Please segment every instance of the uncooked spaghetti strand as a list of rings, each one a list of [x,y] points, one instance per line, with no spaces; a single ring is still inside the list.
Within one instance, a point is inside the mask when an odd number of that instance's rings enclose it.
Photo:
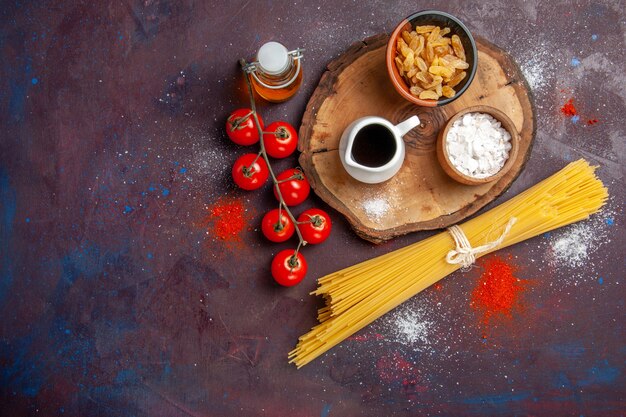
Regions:
[[[400,293],[402,294],[390,295],[384,304],[367,312],[367,314],[362,314],[360,320],[352,323],[349,327],[342,327],[340,333],[332,336],[324,343],[318,342],[315,347],[311,352],[303,352],[302,359],[293,350],[290,362],[296,363],[297,367],[302,367],[318,356],[322,354],[342,341],[347,337],[366,326],[407,299],[412,297],[413,294]],[[432,279],[433,282],[423,283],[416,289],[410,289],[420,291],[426,288],[439,279]],[[451,267],[456,270],[459,267]],[[330,330],[325,329],[326,333]]]
[[[342,291],[342,296],[337,298],[333,297],[331,299],[332,302],[342,301],[346,298],[348,298],[354,294],[357,294],[365,288],[369,288],[374,282],[385,282],[389,283],[394,281],[389,278],[392,278],[398,274],[402,269],[404,269],[411,264],[415,265],[416,261],[414,257],[408,256],[400,261],[391,264],[389,268],[380,269],[380,268],[373,270],[373,274],[369,279],[358,281],[351,289]],[[415,267],[423,268],[422,264]],[[429,263],[430,259],[426,262]],[[364,272],[369,272],[370,270]]]
[[[392,292],[400,290],[403,284],[403,276],[406,275],[406,271],[410,271],[411,281],[422,279],[425,275],[426,277],[432,269],[437,263],[437,258],[441,256],[445,255],[445,248],[442,252],[426,258],[426,260],[418,264],[417,260],[409,259],[405,264],[400,264],[400,268],[395,273],[395,279],[382,279],[372,280],[368,288],[374,288],[381,290]],[[352,294],[347,298],[340,298],[337,302],[333,297],[330,301],[333,302],[333,315],[344,310],[346,305],[354,303],[368,295],[368,292],[360,292]],[[369,293],[374,292],[369,290]]]
[[[331,297],[332,315],[335,316],[360,301],[370,293],[375,292],[378,290],[393,291],[397,291],[399,286],[402,285],[402,279],[400,279],[403,270],[411,269],[410,267],[411,263],[407,264],[404,264],[403,268],[396,273],[394,279],[369,279],[367,288],[361,288],[360,292],[347,294],[346,296],[344,291],[335,297]],[[431,267],[431,263],[429,262],[412,269],[412,273],[413,279],[420,279],[420,275],[426,275]]]
[[[290,361],[301,367],[371,322],[456,269],[441,260],[453,244],[451,237],[446,232],[396,251],[344,269],[320,279],[320,288],[315,292],[324,295],[328,309],[320,309],[319,317],[323,322],[301,337],[296,348],[289,353]],[[556,174],[488,212],[461,225],[461,229],[474,246],[488,240],[513,217],[519,218],[519,222],[503,240],[500,247],[504,247],[587,217],[601,208],[608,196],[606,189],[595,176],[594,169],[582,160],[570,164]]]
[[[344,295],[343,293],[341,297],[338,297],[340,301],[343,301],[345,297],[345,293]],[[371,288],[372,284],[370,282],[367,288]],[[534,233],[529,233],[532,235],[538,233],[533,230]],[[518,238],[519,239],[514,239],[516,240],[520,239]],[[528,230],[527,227],[526,230]],[[545,224],[544,227],[545,229]],[[522,237],[524,237],[523,235]],[[404,267],[403,265],[402,267]]]
[[[447,264],[445,266],[448,271],[442,271],[442,277],[431,276],[427,282],[419,284],[414,282],[405,281],[406,284],[410,284],[414,288],[408,287],[403,288],[401,292],[397,293],[392,291],[388,292],[386,298],[379,299],[373,294],[367,299],[360,303],[351,311],[338,317],[332,317],[328,326],[316,329],[318,338],[322,340],[326,334],[326,339],[338,337],[342,339],[348,336],[373,321],[385,312],[393,308],[412,296],[417,284],[421,288],[425,288],[459,267]],[[332,347],[327,344],[316,347],[316,352],[320,353]],[[385,311],[376,308],[379,303],[384,301],[387,308]]]
[[[319,282],[324,282],[319,287],[324,288],[332,286],[331,282],[336,283],[336,277],[341,277],[340,282],[344,285],[349,285],[354,283],[352,279],[355,276],[363,274],[361,273],[379,269],[381,261],[396,261],[400,262],[408,256],[420,249],[420,246],[424,246],[429,247],[424,243],[430,243],[431,239],[435,238],[438,236],[436,235],[422,241],[417,244],[413,244],[401,250],[396,251],[371,259],[363,264],[363,268],[359,268],[360,263],[349,268],[351,270],[346,272],[346,269],[338,271],[321,278]],[[399,256],[390,257],[389,254],[395,254],[397,251]]]
[[[377,259],[386,259],[390,260],[395,259],[401,259],[408,252],[422,242],[417,243],[396,251],[365,261],[361,264],[357,264],[328,275],[319,279],[320,287],[321,289],[328,281],[331,276],[341,275],[342,279],[337,281],[337,283],[346,281],[349,282],[354,275],[355,270],[360,274],[369,267],[376,268],[378,264]],[[319,289],[311,293],[318,294]]]

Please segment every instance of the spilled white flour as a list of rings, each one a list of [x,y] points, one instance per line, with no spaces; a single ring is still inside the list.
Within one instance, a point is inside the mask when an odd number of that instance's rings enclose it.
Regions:
[[[396,309],[384,316],[380,323],[382,325],[377,329],[384,336],[384,340],[391,342],[397,343],[412,351],[418,351],[427,352],[433,349],[432,333],[435,325],[433,314],[433,308],[427,300],[422,299],[420,300],[413,300],[402,305]]]
[[[588,246],[590,239],[592,236],[591,231],[585,224],[574,226],[568,233],[553,241],[551,247],[554,259],[560,263],[570,267],[578,267],[583,265],[585,260],[588,258]]]
[[[603,229],[595,229],[591,223],[578,223],[566,228],[553,239],[550,244],[550,263],[555,266],[565,266],[571,268],[576,268],[584,266],[587,262],[591,253],[595,251],[602,243],[606,234]]]
[[[612,237],[617,231],[616,220],[621,210],[611,198],[607,204],[600,213],[593,215],[588,219],[562,228],[547,234],[548,242],[545,258],[546,263],[556,268],[562,268],[568,272],[562,274],[563,282],[576,285],[594,277],[593,271],[597,270],[602,263],[608,260],[606,251],[598,250],[604,245],[612,245]]]
[[[533,49],[531,54],[523,57],[520,61],[521,63],[520,68],[532,91],[538,91],[549,85],[550,77],[551,72],[550,65],[551,60],[546,59],[547,54],[545,49]]]
[[[388,211],[390,207],[389,202],[385,199],[381,198],[367,199],[363,204],[363,208],[367,217],[374,221],[379,221],[385,216]]]
[[[426,319],[424,313],[421,308],[416,309],[403,309],[393,316],[393,323],[396,331],[393,335],[396,341],[405,344],[416,344],[422,347],[430,345],[429,338],[429,331],[433,324],[432,322]]]

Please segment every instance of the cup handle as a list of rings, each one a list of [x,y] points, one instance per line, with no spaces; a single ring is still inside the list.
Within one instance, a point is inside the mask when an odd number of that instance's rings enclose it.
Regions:
[[[395,127],[398,132],[399,136],[403,136],[411,130],[420,124],[420,120],[418,116],[414,115],[408,119],[396,125]]]

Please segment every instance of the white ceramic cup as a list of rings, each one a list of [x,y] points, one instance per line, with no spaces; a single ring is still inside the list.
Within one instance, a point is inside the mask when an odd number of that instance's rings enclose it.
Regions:
[[[405,156],[405,145],[402,137],[411,130],[420,124],[419,118],[415,115],[396,125],[383,118],[375,116],[368,116],[356,120],[345,129],[342,135],[339,146],[339,155],[342,163],[349,175],[361,182],[372,184],[383,182],[393,177],[400,169],[403,163]],[[357,133],[363,128],[373,124],[382,125],[389,131],[395,142],[395,152],[389,161],[383,165],[374,167],[361,164],[356,161],[353,156],[353,146]]]

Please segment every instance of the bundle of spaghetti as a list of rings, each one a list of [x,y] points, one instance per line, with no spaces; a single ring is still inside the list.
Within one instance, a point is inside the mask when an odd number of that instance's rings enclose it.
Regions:
[[[449,232],[445,231],[409,246],[363,262],[320,278],[318,288],[312,294],[324,296],[326,305],[318,311],[319,324],[300,338],[296,348],[289,353],[290,362],[300,368],[356,332],[415,295],[461,267],[461,264],[451,264],[446,261],[446,255],[458,246]],[[555,229],[587,218],[601,208],[608,198],[608,191],[595,174],[595,168],[582,159],[571,163],[560,171],[511,199],[460,226],[473,248],[503,238],[499,245],[476,256],[481,256]],[[512,224],[510,230],[504,235],[503,230]]]

